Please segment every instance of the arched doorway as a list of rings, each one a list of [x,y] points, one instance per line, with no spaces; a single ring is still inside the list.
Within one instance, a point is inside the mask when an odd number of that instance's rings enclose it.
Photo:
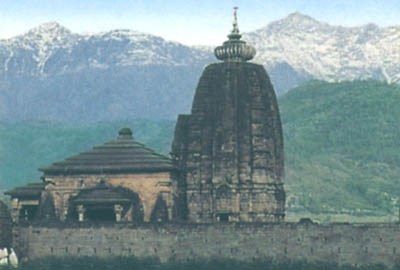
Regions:
[[[169,220],[168,215],[168,208],[166,203],[164,199],[160,196],[158,196],[157,200],[153,209],[150,220],[151,223],[163,223],[168,221]]]
[[[233,214],[232,209],[233,202],[232,197],[232,191],[230,187],[226,184],[223,184],[216,189],[215,198],[215,217],[217,222],[229,222],[230,218]]]
[[[104,204],[100,205],[87,205],[85,213],[85,217],[88,221],[97,222],[115,222],[117,221],[116,214],[114,210],[114,205],[111,205]]]
[[[139,223],[143,222],[143,208],[138,194],[128,189],[121,187],[113,187],[102,182],[95,187],[83,190],[76,196],[70,199],[70,206],[71,212],[68,216],[74,220],[92,222],[132,222]]]
[[[21,222],[28,221],[33,221],[35,218],[37,213],[38,207],[37,205],[23,205],[20,210],[19,213],[19,219]]]

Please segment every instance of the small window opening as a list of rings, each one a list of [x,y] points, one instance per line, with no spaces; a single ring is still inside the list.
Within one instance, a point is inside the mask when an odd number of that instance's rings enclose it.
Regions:
[[[91,221],[101,222],[104,221],[114,221],[116,220],[115,216],[114,209],[110,207],[98,207],[94,208],[88,208],[85,214],[86,218]]]
[[[229,213],[219,213],[221,214],[217,214],[217,221],[220,222],[229,222],[230,220],[230,218],[231,214]]]
[[[27,221],[31,221],[35,218],[38,207],[37,206],[25,205],[21,208],[19,215],[19,219],[22,220]]]

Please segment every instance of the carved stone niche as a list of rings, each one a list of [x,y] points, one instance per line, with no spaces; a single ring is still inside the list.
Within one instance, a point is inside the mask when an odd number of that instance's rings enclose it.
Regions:
[[[77,205],[76,209],[78,214],[78,218],[79,222],[83,222],[85,219],[85,214],[86,208],[82,205]]]
[[[223,184],[216,188],[215,197],[215,205],[214,214],[217,222],[226,222],[233,221],[232,218],[234,211],[233,206],[235,205],[234,202],[234,195],[230,186],[226,184]]]
[[[114,206],[114,210],[116,217],[116,222],[120,222],[122,217],[123,206],[119,204],[115,204]]]

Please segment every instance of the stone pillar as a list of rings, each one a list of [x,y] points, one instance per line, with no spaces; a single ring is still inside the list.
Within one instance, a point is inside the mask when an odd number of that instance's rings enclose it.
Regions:
[[[19,222],[19,218],[20,210],[21,209],[20,206],[18,198],[13,198],[11,204],[11,212],[12,222],[17,224]]]
[[[68,214],[68,207],[66,206],[64,206],[63,213],[60,218],[62,222],[63,221],[66,221]]]
[[[115,204],[114,207],[114,211],[116,218],[116,222],[120,222],[121,221],[123,208],[121,205],[117,204]]]
[[[24,221],[28,221],[28,210],[25,208],[23,212],[23,217]]]
[[[235,209],[235,213],[238,214],[240,213],[240,193],[238,193],[240,192],[236,193],[236,202],[235,207],[236,205]]]
[[[83,222],[85,220],[85,216],[84,215],[86,210],[84,206],[83,205],[79,205],[77,206],[78,218],[79,222]]]
[[[173,213],[172,215],[174,203],[172,193],[170,192],[162,192],[161,195],[163,199],[166,203],[168,214],[168,219],[169,221],[173,219]]]
[[[400,223],[400,207],[399,205],[398,214],[398,218],[399,218],[398,222]]]

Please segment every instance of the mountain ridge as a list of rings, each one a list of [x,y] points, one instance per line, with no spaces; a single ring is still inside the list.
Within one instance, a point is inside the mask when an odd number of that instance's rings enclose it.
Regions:
[[[0,40],[0,121],[41,120],[81,121],[86,122],[118,119],[148,117],[175,119],[178,113],[189,113],[195,89],[202,71],[206,65],[216,61],[211,46],[186,46],[177,42],[168,41],[160,37],[128,29],[119,29],[92,34],[77,34],[56,22],[50,22],[34,28],[24,34],[5,40]],[[257,48],[257,53],[254,62],[265,66],[269,74],[277,95],[281,95],[293,87],[314,78],[329,81],[337,81],[361,79],[375,79],[395,83],[400,82],[400,36],[400,26],[380,27],[372,24],[356,27],[333,26],[316,20],[309,16],[294,13],[283,19],[273,22],[264,27],[249,33],[243,33],[243,39]]]
[[[8,39],[0,40],[0,58],[8,49],[9,53],[8,56],[2,56],[6,59],[2,69],[0,65],[0,76],[10,69],[11,59],[17,57],[19,53],[26,60],[33,60],[40,72],[35,71],[35,65],[31,66],[31,70],[30,75],[46,75],[46,71],[42,68],[51,57],[58,53],[62,53],[66,56],[73,57],[78,57],[73,53],[79,53],[80,46],[86,55],[79,55],[87,61],[86,66],[96,68],[108,68],[113,60],[115,65],[147,65],[156,64],[180,66],[188,66],[192,64],[200,57],[201,62],[206,57],[201,49],[189,49],[185,46],[177,42],[167,41],[161,37],[137,31],[126,29],[119,29],[91,34],[77,34],[56,22],[48,22],[33,28],[24,34]],[[182,52],[189,55],[185,57],[178,56]],[[66,52],[60,52],[63,48]],[[192,61],[186,61],[189,57]],[[71,67],[68,71],[74,71]],[[79,68],[75,70],[79,72]]]
[[[298,13],[292,13],[286,18],[272,22],[267,25],[252,32],[244,34],[244,39],[257,48],[256,62],[266,65],[268,70],[268,63],[285,62],[298,72],[308,74],[315,78],[324,80],[333,81],[361,79],[378,79],[398,83],[400,79],[398,64],[400,57],[400,51],[396,50],[400,45],[400,26],[380,27],[372,23],[353,27],[347,27],[320,22],[311,17]]]

